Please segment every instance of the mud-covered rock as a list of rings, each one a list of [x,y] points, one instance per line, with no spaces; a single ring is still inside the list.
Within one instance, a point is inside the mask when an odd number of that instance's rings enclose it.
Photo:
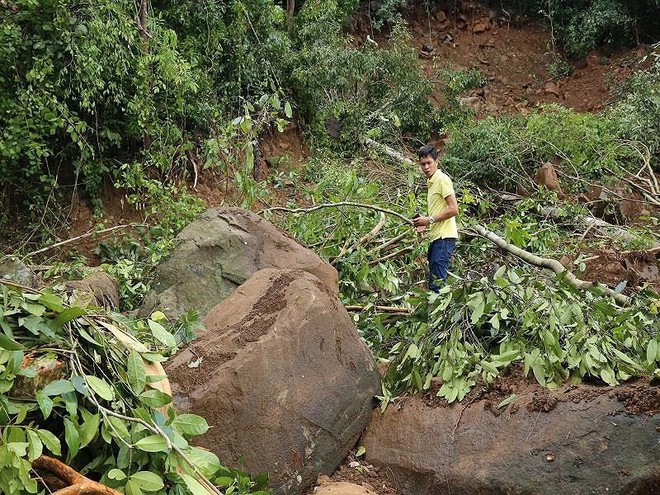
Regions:
[[[450,406],[434,405],[422,398],[411,399],[401,407],[389,407],[383,415],[375,413],[361,441],[365,448],[367,461],[392,473],[402,493],[425,495],[448,493],[453,495],[504,494],[611,494],[652,495],[660,485],[660,413],[660,389],[647,383],[635,387],[607,389],[584,386],[556,391],[520,392],[508,407],[498,407],[501,401],[476,400]],[[644,412],[632,410],[623,398],[636,396],[632,405],[644,403]]]
[[[90,304],[111,309],[119,309],[119,292],[117,282],[105,272],[95,272],[81,280],[66,281],[65,285],[69,290],[78,292],[77,296],[79,304],[83,305]]]
[[[315,276],[305,271],[266,269],[258,272],[236,290],[232,296],[213,308],[203,321],[207,330],[185,350],[178,354],[165,369],[171,382],[176,410],[204,415],[212,428],[197,442],[216,453],[224,464],[238,466],[252,473],[269,472],[272,486],[281,494],[299,494],[313,483],[319,474],[329,474],[340,464],[359,437],[370,418],[374,395],[380,392],[380,380],[370,352],[358,336],[352,320],[333,292]]]
[[[143,317],[160,308],[167,316],[175,317],[190,309],[197,309],[202,317],[214,306],[231,295],[237,287],[259,270],[266,268],[300,269],[313,274],[334,293],[338,293],[337,274],[335,269],[310,250],[300,245],[277,229],[274,225],[255,214],[238,208],[212,208],[204,212],[177,236],[178,244],[171,256],[157,267],[152,291],[146,298],[140,313]]]

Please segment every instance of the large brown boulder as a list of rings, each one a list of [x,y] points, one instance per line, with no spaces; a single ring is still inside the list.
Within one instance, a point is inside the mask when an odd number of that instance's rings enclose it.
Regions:
[[[213,208],[205,211],[177,236],[177,246],[170,257],[157,267],[152,291],[146,298],[140,313],[144,317],[159,308],[168,316],[176,317],[189,309],[197,309],[202,317],[217,304],[232,294],[236,288],[259,270],[266,268],[300,269],[313,274],[334,293],[338,293],[337,271],[317,255],[285,235],[272,224],[253,213],[239,208]]]
[[[512,405],[499,407],[503,398],[510,396],[510,390],[494,400],[485,398],[446,407],[420,397],[409,400],[401,407],[389,407],[383,415],[375,413],[361,441],[366,450],[366,460],[392,473],[402,493],[425,495],[450,493],[454,495],[547,494],[607,494],[652,495],[660,486],[660,413],[660,388],[646,382],[613,389],[582,385],[552,392],[543,389],[519,391]]]
[[[212,427],[199,441],[200,445],[214,451],[224,463],[242,468],[252,473],[269,472],[272,486],[281,494],[298,494],[311,485],[319,474],[329,474],[340,464],[359,437],[370,418],[374,395],[380,392],[380,380],[370,352],[358,336],[352,320],[333,292],[315,276],[305,271],[266,269],[258,272],[236,290],[232,296],[213,308],[203,321],[207,330],[185,350],[178,354],[166,368],[172,387],[175,405],[179,411],[203,415]]]

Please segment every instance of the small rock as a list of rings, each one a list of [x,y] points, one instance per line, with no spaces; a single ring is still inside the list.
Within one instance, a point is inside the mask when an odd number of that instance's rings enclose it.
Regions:
[[[473,27],[473,33],[475,34],[479,34],[483,33],[489,29],[489,25],[486,23],[482,21],[478,21]]]
[[[558,85],[553,81],[550,81],[545,84],[544,89],[545,93],[548,94],[552,94],[556,96],[556,97],[560,97],[560,94]]]
[[[436,14],[436,21],[441,23],[446,21],[447,20],[447,16],[445,12],[441,10]]]
[[[459,99],[459,104],[462,106],[471,108],[478,112],[481,107],[481,99],[476,96],[470,96],[464,97]]]

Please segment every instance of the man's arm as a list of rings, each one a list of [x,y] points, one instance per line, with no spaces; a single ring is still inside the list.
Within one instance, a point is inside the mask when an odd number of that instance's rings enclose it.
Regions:
[[[432,215],[434,222],[439,222],[453,217],[458,214],[458,206],[455,194],[449,194],[445,199],[447,206],[441,213]],[[418,217],[414,222],[415,227],[424,227],[430,225],[429,221],[431,217]]]

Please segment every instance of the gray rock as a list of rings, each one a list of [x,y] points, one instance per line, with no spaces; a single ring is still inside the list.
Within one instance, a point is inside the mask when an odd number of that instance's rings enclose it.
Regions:
[[[16,258],[8,256],[0,258],[0,278],[12,281],[22,285],[34,288],[38,286],[36,274],[26,265]]]
[[[213,451],[227,465],[240,467],[251,473],[269,472],[271,484],[278,494],[299,494],[312,485],[319,474],[329,474],[339,465],[354,445],[368,422],[373,405],[373,397],[380,392],[380,379],[370,352],[358,335],[352,320],[335,295],[314,276],[304,271],[267,269],[257,272],[230,297],[215,307],[203,321],[207,329],[187,348],[178,354],[166,368],[174,396],[174,403],[178,411],[204,415],[212,428],[198,440],[198,444]]]
[[[505,494],[650,494],[660,487],[660,413],[660,388],[649,386],[647,380],[628,397],[637,404],[643,397],[656,415],[629,414],[617,399],[618,391],[582,385],[575,391],[562,390],[544,394],[523,393],[517,397],[513,411],[496,409],[501,398],[489,405],[499,416],[485,409],[486,402],[482,400],[444,407],[430,407],[420,397],[407,401],[403,407],[389,407],[383,415],[375,413],[361,441],[366,450],[366,461],[392,472],[402,493],[425,495],[450,493],[454,495]]]
[[[197,309],[202,317],[214,306],[232,294],[236,288],[259,270],[266,268],[280,268],[301,269],[316,275],[333,293],[338,293],[337,273],[335,269],[310,250],[300,245],[277,229],[274,225],[255,214],[238,208],[214,208],[205,211],[177,236],[178,244],[171,256],[156,268],[153,292],[148,294],[140,311],[140,316],[146,316],[156,309],[161,309],[168,317],[176,317],[189,309]]]

